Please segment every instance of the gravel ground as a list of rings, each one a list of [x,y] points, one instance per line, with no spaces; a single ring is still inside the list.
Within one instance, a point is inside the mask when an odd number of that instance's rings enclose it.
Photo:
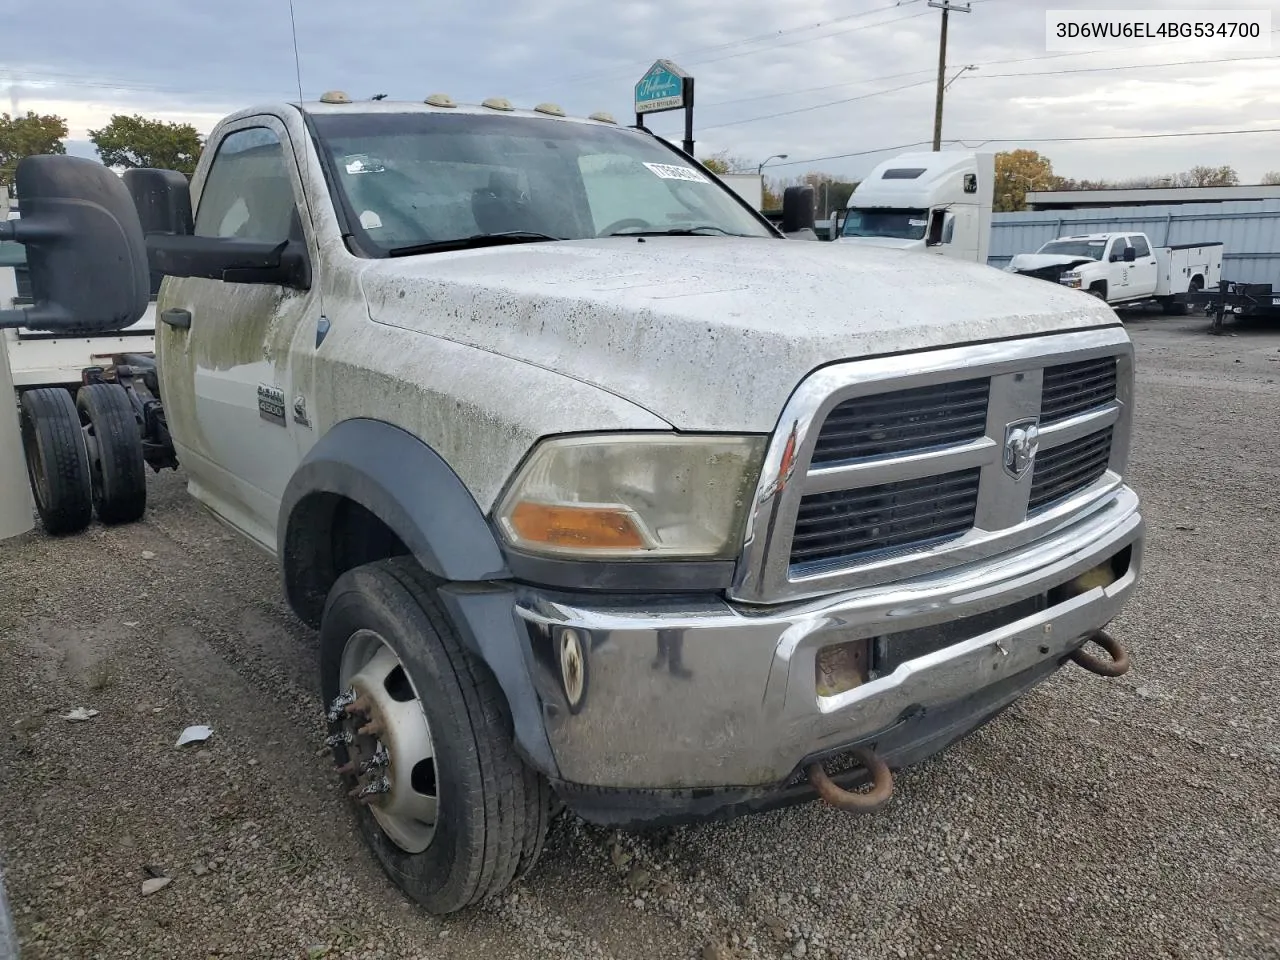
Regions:
[[[1280,333],[1237,327],[1235,337],[1208,338],[1204,319],[1131,319],[1139,350],[1138,430],[1132,473],[1150,522],[1146,580],[1115,630],[1135,657],[1131,674],[1111,682],[1068,668],[952,751],[900,776],[897,796],[879,816],[858,819],[814,805],[718,824],[621,839],[566,815],[556,822],[543,862],[515,893],[443,923],[427,916],[396,893],[363,850],[327,761],[316,755],[321,729],[312,638],[286,611],[272,561],[223,529],[186,496],[180,474],[155,477],[146,522],[55,541],[36,533],[0,547],[0,848],[24,958],[571,958],[792,957],[889,958],[1279,958],[1280,932],[1280,590],[1277,585]],[[175,749],[182,728],[208,722],[216,731],[205,745]],[[77,706],[99,711],[83,723],[62,718]],[[161,876],[171,881],[150,894],[143,885]]]

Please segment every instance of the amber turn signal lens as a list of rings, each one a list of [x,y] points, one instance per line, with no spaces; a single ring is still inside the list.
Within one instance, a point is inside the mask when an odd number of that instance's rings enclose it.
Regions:
[[[623,548],[644,549],[647,543],[628,512],[612,507],[558,505],[521,501],[511,513],[510,522],[515,531],[522,540],[554,546],[565,547],[618,549]]]

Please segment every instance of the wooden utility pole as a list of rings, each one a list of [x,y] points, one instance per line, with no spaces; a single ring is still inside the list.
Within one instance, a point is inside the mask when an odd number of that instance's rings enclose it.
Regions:
[[[933,152],[941,151],[941,144],[943,105],[946,82],[946,65],[949,13],[953,11],[965,13],[971,12],[971,6],[967,4],[962,6],[954,3],[950,0],[929,0],[929,6],[940,9],[942,13],[939,48],[939,59],[933,139]]]

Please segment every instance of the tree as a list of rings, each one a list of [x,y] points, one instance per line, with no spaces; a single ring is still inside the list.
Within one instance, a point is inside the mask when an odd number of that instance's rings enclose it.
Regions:
[[[94,144],[104,164],[110,167],[150,167],[177,170],[191,177],[204,146],[203,139],[192,125],[149,119],[138,115],[128,116],[116,114],[112,116],[109,123],[100,130],[89,130],[89,138]]]
[[[1239,184],[1239,178],[1237,173],[1231,166],[1227,165],[1216,167],[1197,165],[1190,170],[1178,175],[1175,179],[1178,186],[1206,187],[1215,186],[1234,186]]]
[[[700,161],[702,164],[718,175],[729,173],[747,173],[756,172],[758,168],[757,164],[739,156],[731,155],[726,151],[721,151]]]
[[[1266,185],[1280,185],[1280,171],[1269,171],[1264,174],[1261,180],[1261,184]]]
[[[25,116],[12,116],[8,113],[0,113],[0,185],[11,185],[18,161],[28,156],[47,154],[66,154],[64,140],[69,132],[65,119],[55,115],[40,115],[28,110]]]
[[[997,211],[1013,211],[1025,209],[1026,195],[1029,190],[1048,190],[1061,188],[1063,181],[1054,175],[1051,161],[1034,150],[1016,149],[995,154],[995,181],[993,209]]]

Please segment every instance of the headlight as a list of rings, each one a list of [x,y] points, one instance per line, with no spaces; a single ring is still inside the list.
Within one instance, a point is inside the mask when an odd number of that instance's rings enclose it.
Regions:
[[[499,507],[497,518],[503,533],[514,546],[535,553],[601,558],[646,558],[653,557],[732,558],[739,550],[745,515],[753,497],[767,441],[764,437],[646,435],[560,437],[541,443],[521,469]]]

